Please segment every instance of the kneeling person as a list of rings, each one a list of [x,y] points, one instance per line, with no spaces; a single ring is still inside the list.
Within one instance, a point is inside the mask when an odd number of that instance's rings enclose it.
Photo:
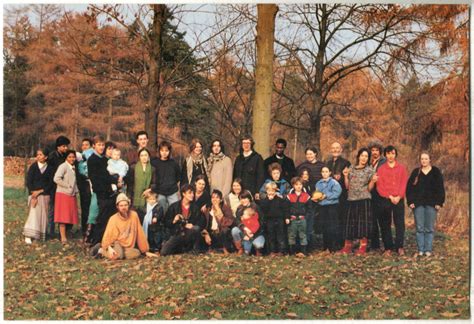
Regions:
[[[136,212],[129,209],[130,205],[130,200],[125,194],[120,193],[116,200],[116,205],[118,212],[111,217],[108,222],[105,231],[102,241],[92,248],[91,253],[93,256],[102,255],[111,260],[122,259],[131,259],[138,258],[140,255],[148,252],[149,246],[138,216]]]

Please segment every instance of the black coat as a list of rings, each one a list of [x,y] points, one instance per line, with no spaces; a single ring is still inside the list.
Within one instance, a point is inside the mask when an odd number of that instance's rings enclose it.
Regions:
[[[170,205],[166,213],[165,220],[165,226],[170,229],[171,235],[179,234],[182,230],[185,223],[190,223],[198,226],[202,229],[206,228],[207,223],[205,217],[195,203],[190,204],[189,216],[185,222],[178,222],[173,225],[173,221],[176,215],[181,214],[182,216],[182,199]]]
[[[293,160],[285,155],[284,155],[282,159],[277,158],[276,154],[275,154],[265,159],[264,164],[264,169],[266,173],[266,178],[272,178],[271,175],[268,170],[269,165],[273,163],[278,163],[282,166],[282,171],[281,178],[285,179],[286,181],[290,183],[292,178],[296,176],[296,170],[295,165]]]
[[[426,176],[423,172],[419,172],[419,168],[414,169],[408,181],[406,193],[408,207],[412,203],[416,206],[433,206],[437,205],[441,206],[444,204],[445,198],[444,180],[441,172],[438,168],[433,166],[430,172]],[[415,178],[419,174],[417,185],[413,185]]]
[[[289,204],[287,200],[279,197],[275,195],[274,199],[270,200],[267,198],[259,201],[260,207],[264,215],[265,220],[272,219],[279,219],[284,221],[288,214]]]
[[[44,190],[42,195],[51,195],[53,188],[53,179],[54,175],[52,167],[48,164],[43,174],[40,172],[37,161],[28,169],[27,178],[27,186],[29,194],[30,194],[34,191],[42,189]]]
[[[103,198],[114,194],[111,186],[114,182],[116,184],[118,179],[110,175],[107,169],[107,164],[108,158],[104,156],[100,157],[95,153],[88,158],[87,162],[88,172],[89,178],[92,184],[92,188],[94,193],[96,193],[99,198]]]
[[[233,179],[240,178],[242,179],[242,183],[243,189],[248,190],[253,194],[257,193],[264,182],[265,178],[264,163],[263,159],[260,154],[253,151],[250,156],[244,158],[243,154],[238,155],[235,161],[234,166],[233,175]]]

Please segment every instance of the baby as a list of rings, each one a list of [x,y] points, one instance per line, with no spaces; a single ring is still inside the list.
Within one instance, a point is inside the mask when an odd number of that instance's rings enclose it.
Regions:
[[[118,177],[118,183],[121,187],[123,184],[123,179],[126,175],[128,171],[129,167],[127,163],[123,160],[121,158],[121,152],[118,148],[114,148],[112,151],[111,159],[108,160],[108,164],[107,169],[110,175],[117,177]],[[112,184],[112,189],[117,192],[117,186],[114,184]]]

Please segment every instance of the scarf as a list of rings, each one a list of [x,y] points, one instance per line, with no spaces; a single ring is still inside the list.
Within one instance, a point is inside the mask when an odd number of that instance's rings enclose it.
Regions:
[[[211,153],[210,154],[207,161],[208,161],[208,167],[209,173],[211,173],[213,166],[216,163],[223,160],[225,158],[225,154],[222,152],[221,152],[217,154]]]
[[[145,198],[142,197],[143,192],[150,187],[152,176],[151,164],[148,162],[144,171],[141,163],[140,162],[135,165],[134,188],[134,192],[133,203],[134,207],[145,207]]]
[[[146,205],[146,213],[144,217],[143,224],[143,229],[146,237],[148,238],[148,227],[152,222],[153,215],[153,211],[154,207],[159,203],[156,203],[152,205],[148,203]]]
[[[188,182],[191,183],[194,168],[194,164],[195,165],[201,169],[206,177],[209,178],[209,174],[208,167],[206,160],[203,156],[202,154],[197,155],[192,152],[186,159],[187,172]]]

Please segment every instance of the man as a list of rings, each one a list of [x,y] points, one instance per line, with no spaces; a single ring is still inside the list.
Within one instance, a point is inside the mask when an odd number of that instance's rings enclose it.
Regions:
[[[105,139],[101,136],[94,136],[94,152],[87,161],[88,172],[89,178],[92,184],[92,191],[96,194],[99,211],[96,224],[93,226],[91,236],[88,240],[91,243],[95,244],[101,241],[108,220],[115,211],[114,202],[115,197],[112,188],[112,183],[117,184],[117,179],[110,175],[107,169],[107,164],[108,158],[105,154]]]
[[[76,175],[77,183],[80,195],[81,217],[81,229],[84,236],[87,230],[87,223],[91,198],[91,190],[90,183],[88,177],[80,173],[78,167],[76,167]],[[92,147],[92,140],[88,138],[83,138],[81,145],[81,152],[83,153]],[[86,157],[82,156],[82,160]]]
[[[334,142],[331,146],[331,157],[327,160],[326,164],[331,172],[333,177],[341,186],[342,192],[339,198],[339,203],[337,224],[337,234],[336,245],[337,249],[341,249],[343,244],[343,239],[342,235],[343,229],[343,223],[347,210],[347,190],[344,179],[342,175],[342,170],[349,167],[352,164],[341,156],[343,151],[342,145],[338,142]]]
[[[103,256],[111,260],[126,259],[134,259],[149,251],[149,247],[148,242],[136,212],[129,209],[130,205],[130,201],[124,193],[120,193],[117,197],[116,202],[117,213],[110,217],[101,243],[97,243],[91,250],[91,255],[95,257],[99,256]]]
[[[378,193],[376,189],[377,183],[375,185],[371,192],[372,200],[372,218],[373,216],[372,225],[372,231],[370,239],[370,250],[376,251],[380,249],[380,219],[381,211],[380,207],[383,202],[383,200]],[[383,151],[383,144],[378,140],[373,140],[367,145],[371,153],[370,165],[377,171],[386,161],[385,157],[382,155]]]
[[[257,193],[263,184],[265,179],[264,162],[260,154],[259,154],[253,150],[254,142],[250,136],[246,136],[241,139],[241,148],[240,153],[235,160],[233,174],[233,179],[240,178],[242,181],[242,186],[244,190],[249,190],[254,195]]]
[[[164,243],[161,250],[161,255],[164,256],[190,251],[197,254],[202,239],[201,232],[206,226],[206,220],[199,209],[194,202],[195,189],[191,184],[186,184],[181,187],[180,191],[182,199],[179,201],[174,203],[168,208],[165,219],[165,224],[170,230],[171,236],[169,240]]]
[[[148,134],[147,132],[142,130],[142,131],[137,132],[135,138],[137,145],[137,149],[135,150],[128,151],[125,158],[129,165],[130,167],[138,162],[138,153],[141,149],[146,148],[150,151],[151,155],[150,157],[151,161],[153,161],[157,158],[156,153],[157,152],[154,152],[148,148],[149,139]]]
[[[269,172],[268,168],[271,164],[276,162],[280,164],[282,168],[281,178],[285,179],[289,183],[294,176],[296,176],[296,170],[295,165],[293,160],[285,155],[284,152],[287,146],[287,140],[280,138],[276,140],[275,149],[275,154],[267,158],[264,162],[264,169],[266,173],[266,179],[271,179],[271,175]]]
[[[66,158],[66,153],[68,149],[68,145],[70,144],[70,140],[66,137],[61,135],[56,140],[55,144],[56,150],[50,153],[48,157],[48,164],[50,165],[53,178],[60,164],[64,163]],[[57,185],[53,181],[53,186],[51,191],[50,200],[50,204],[48,216],[49,234],[50,238],[54,238],[55,232],[54,214],[55,196]]]
[[[404,255],[404,234],[405,230],[404,209],[404,199],[408,177],[408,174],[405,166],[399,163],[396,159],[398,152],[394,146],[388,145],[383,152],[387,160],[385,164],[381,165],[377,172],[378,179],[377,182],[377,191],[383,200],[381,207],[381,212],[380,216],[382,237],[385,250],[384,254],[388,256],[391,254],[391,250],[397,251],[400,256]],[[391,229],[392,215],[396,233],[395,243],[393,241]]]

